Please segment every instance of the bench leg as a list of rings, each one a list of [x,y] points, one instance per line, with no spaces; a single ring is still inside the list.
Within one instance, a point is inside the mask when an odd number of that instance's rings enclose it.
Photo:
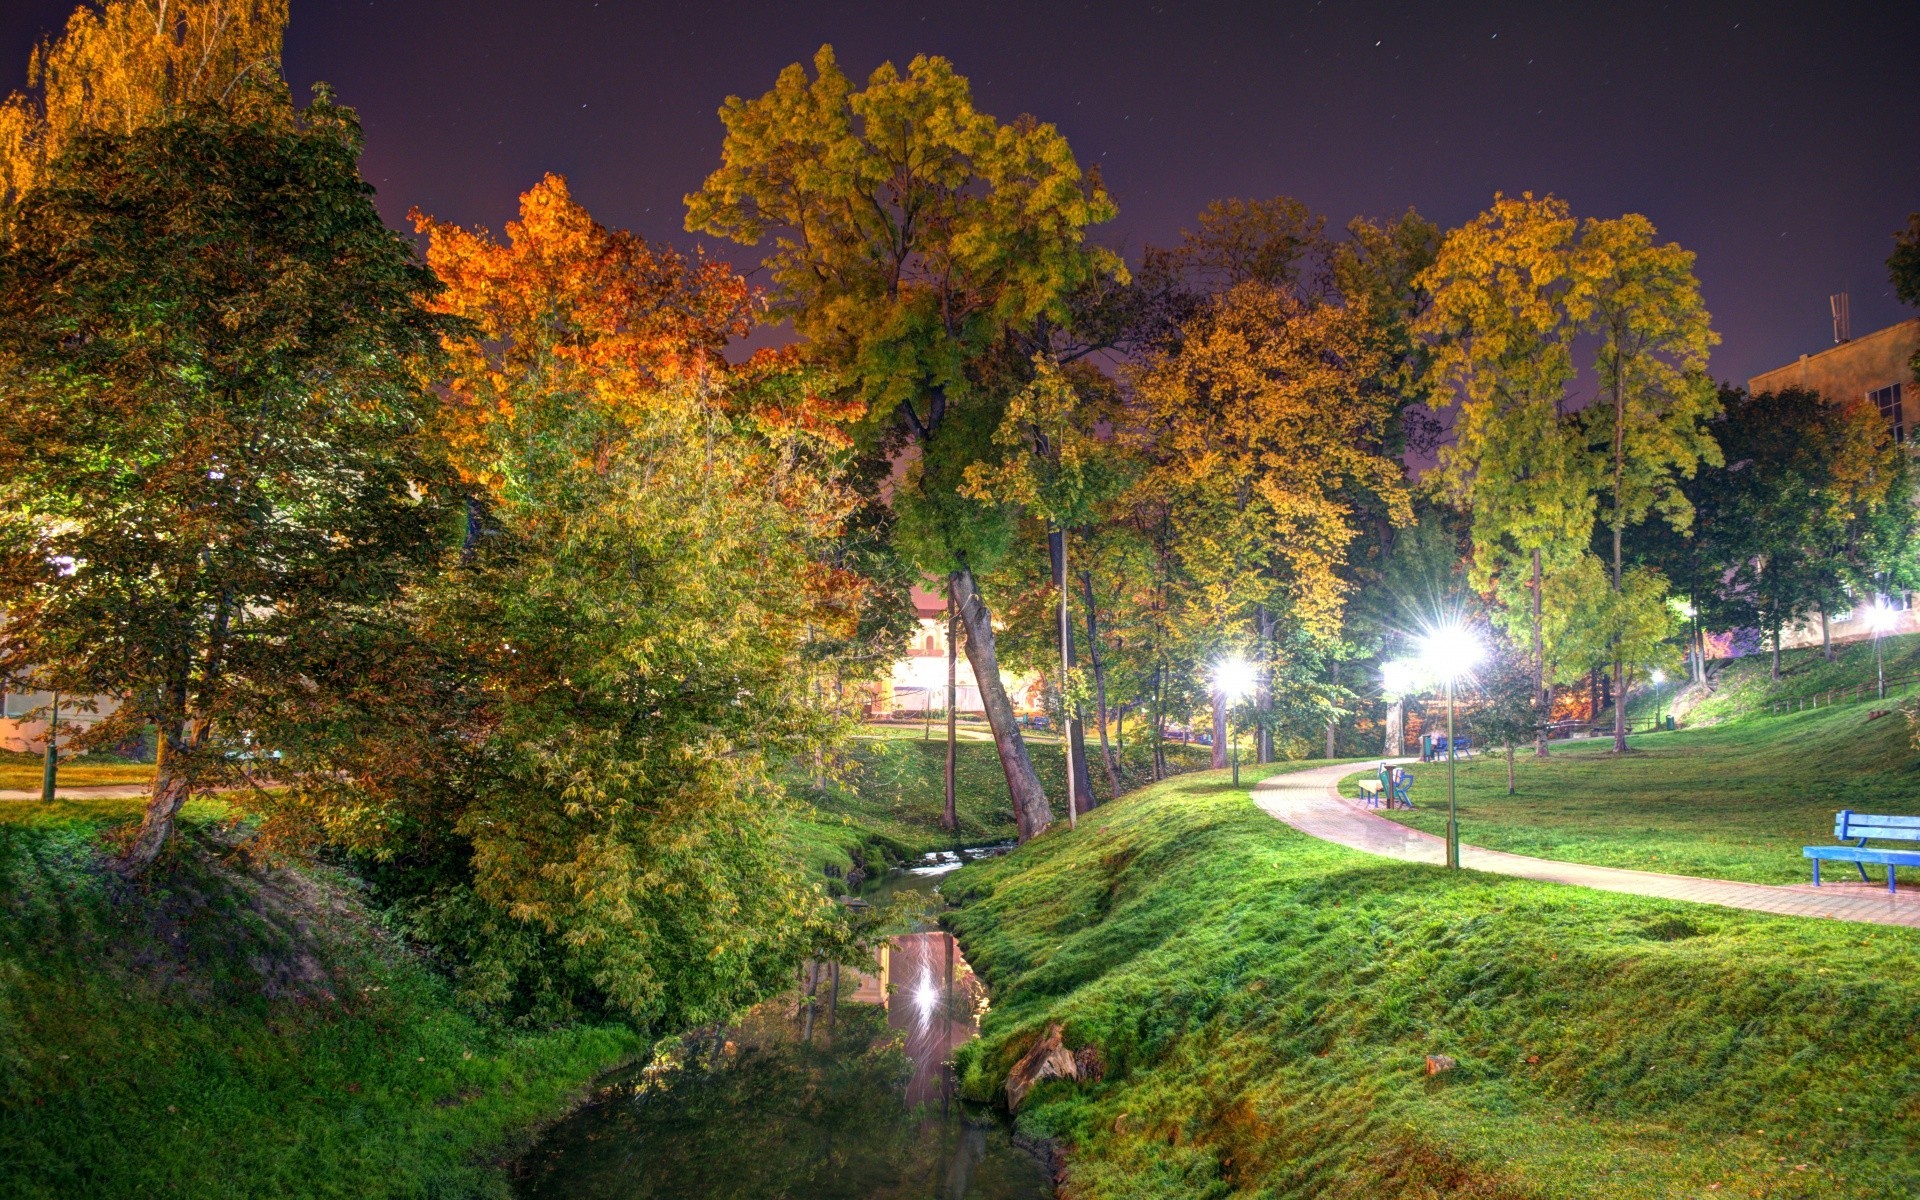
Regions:
[[[1896,871],[1894,866],[1890,863],[1887,868],[1888,876],[1888,890],[1890,894],[1896,893]]]
[[[1864,867],[1864,863],[1856,861],[1856,867],[1860,874],[1861,880],[1863,883],[1871,881]]]
[[[1814,887],[1821,887],[1820,870],[1820,860],[1816,858],[1812,860],[1812,872],[1813,878],[1812,882]]]

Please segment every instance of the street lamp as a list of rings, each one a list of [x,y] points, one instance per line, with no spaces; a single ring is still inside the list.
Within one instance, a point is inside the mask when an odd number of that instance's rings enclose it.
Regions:
[[[1455,686],[1457,680],[1468,675],[1484,656],[1484,649],[1471,630],[1457,619],[1433,629],[1420,640],[1419,663],[1431,678],[1445,680],[1447,704],[1448,817],[1447,826],[1447,866],[1456,870],[1460,867],[1455,775]]]
[[[1654,687],[1656,704],[1655,731],[1662,729],[1661,712],[1661,699],[1659,688],[1667,682],[1667,676],[1663,670],[1656,668],[1650,673],[1650,680]]]
[[[1879,699],[1885,699],[1884,665],[1881,635],[1892,630],[1897,622],[1897,611],[1886,604],[1884,597],[1876,597],[1874,604],[1868,609],[1868,619],[1873,635],[1876,660],[1877,692]]]
[[[1227,708],[1253,692],[1255,685],[1255,671],[1252,665],[1240,659],[1229,659],[1216,664],[1213,673],[1214,689],[1222,696]],[[1232,785],[1237,788],[1239,784],[1238,741],[1238,730],[1233,728],[1229,712],[1228,726],[1232,731]]]

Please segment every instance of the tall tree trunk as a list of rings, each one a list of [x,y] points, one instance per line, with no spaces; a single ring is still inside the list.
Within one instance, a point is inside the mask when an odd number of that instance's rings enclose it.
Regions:
[[[1772,624],[1772,636],[1770,681],[1777,682],[1781,679],[1781,621],[1775,620]]]
[[[1229,766],[1226,744],[1227,718],[1227,703],[1223,693],[1216,691],[1211,694],[1211,710],[1212,748],[1211,765],[1215,770]]]
[[[1405,743],[1404,731],[1405,699],[1396,698],[1389,707],[1386,719],[1385,740],[1383,752],[1386,757],[1392,758],[1403,756]]]
[[[1516,791],[1515,778],[1515,748],[1510,742],[1506,748],[1508,795],[1514,795]]]
[[[178,814],[191,793],[191,768],[195,752],[205,740],[205,723],[193,723],[183,740],[178,719],[160,723],[159,736],[162,742],[150,795],[140,824],[124,855],[113,865],[123,875],[132,879],[147,870],[157,858],[171,835]]]
[[[1086,620],[1090,660],[1093,668],[1098,729],[1104,766],[1110,785],[1110,796],[1117,797],[1120,793],[1120,775],[1108,736],[1107,700],[1103,657],[1101,653],[1096,614],[1095,595],[1090,571],[1081,571],[1081,577],[1086,605]]]
[[[1062,705],[1064,723],[1063,738],[1069,749],[1069,764],[1072,771],[1072,799],[1075,815],[1087,812],[1095,806],[1087,757],[1084,726],[1077,703],[1069,699],[1063,678]],[[1057,530],[1049,534],[1049,547],[1054,580],[1060,604],[1059,637],[1064,670],[1070,672],[1077,667],[1076,640],[1071,622],[1068,618],[1065,532]]]
[[[1590,669],[1589,676],[1590,708],[1590,725],[1597,725],[1601,711],[1599,676],[1599,671],[1597,666]]]
[[[970,569],[963,566],[949,574],[948,586],[965,632],[966,649],[992,732],[1013,805],[1019,839],[1022,843],[1044,831],[1052,821],[1050,807],[1031,762],[1000,676],[990,612],[978,593]]]
[[[1823,654],[1824,660],[1830,663],[1835,660],[1835,655],[1831,641],[1829,623],[1829,618],[1826,605],[1823,603],[1820,607],[1820,612]]]
[[[1326,728],[1325,745],[1325,758],[1330,759],[1335,757],[1338,720],[1337,715],[1329,718]],[[1332,682],[1337,689],[1339,682],[1339,662],[1334,662],[1331,667]]]
[[[1551,694],[1548,686],[1544,660],[1543,621],[1543,568],[1541,551],[1536,547],[1531,554],[1531,583],[1532,651],[1536,677],[1536,692],[1540,699],[1542,710],[1540,730],[1536,740],[1535,752],[1537,757],[1549,757],[1550,751]]]
[[[957,703],[957,663],[959,632],[957,609],[951,589],[949,589],[947,612],[947,709],[944,772],[944,801],[943,824],[951,832],[957,832],[957,793],[956,789],[957,743],[956,707]]]
[[[1615,415],[1613,436],[1614,450],[1613,509],[1611,516],[1612,532],[1612,588],[1616,604],[1622,594],[1624,509],[1623,494],[1625,423],[1625,405],[1624,392],[1616,365],[1613,387]],[[1617,634],[1613,641],[1613,690],[1614,715],[1613,752],[1622,753],[1627,751],[1623,652]]]
[[[1274,699],[1269,668],[1272,661],[1271,643],[1274,618],[1265,605],[1256,605],[1257,659],[1258,681],[1256,687],[1256,708],[1258,715],[1258,726],[1256,732],[1256,762],[1264,764],[1274,762],[1272,716]]]

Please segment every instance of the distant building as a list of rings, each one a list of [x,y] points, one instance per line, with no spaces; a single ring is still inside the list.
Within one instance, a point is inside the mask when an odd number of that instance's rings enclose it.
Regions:
[[[1920,318],[1913,318],[1812,354],[1802,354],[1796,362],[1752,377],[1748,382],[1749,393],[1802,389],[1816,392],[1830,400],[1861,396],[1873,402],[1890,425],[1895,441],[1907,446],[1909,454],[1920,453],[1920,438],[1908,437],[1920,413],[1909,409],[1920,401],[1914,394],[1913,358],[1920,350]],[[1849,641],[1872,636],[1861,606],[1828,614],[1828,635],[1835,641]],[[1893,633],[1920,632],[1920,611],[1915,610],[1913,593],[1892,593],[1885,598],[1888,605],[1899,610]],[[1787,648],[1821,644],[1822,636],[1819,617],[1785,630],[1780,643]]]
[[[926,712],[943,712],[947,702],[947,617],[944,597],[915,587],[912,594],[918,621],[905,656],[893,662],[889,679],[876,687],[868,706],[870,716],[906,716]],[[955,678],[955,709],[957,713],[979,714],[984,712],[978,685],[963,644],[957,655]],[[1030,712],[1039,709],[1039,677],[1030,675],[1011,676],[1002,671],[1002,680],[1015,711]]]
[[[33,753],[44,753],[48,725],[47,716],[53,697],[46,692],[0,692],[0,750]],[[64,753],[70,739],[111,714],[117,709],[118,703],[110,697],[61,697],[59,743]]]
[[[1747,384],[1749,393],[1774,392],[1795,388],[1818,392],[1831,400],[1861,395],[1875,403],[1892,427],[1896,441],[1907,444],[1910,424],[1905,406],[1916,402],[1912,394],[1913,383],[1912,358],[1920,349],[1920,318],[1914,318],[1813,354],[1802,354],[1796,362],[1752,377]]]

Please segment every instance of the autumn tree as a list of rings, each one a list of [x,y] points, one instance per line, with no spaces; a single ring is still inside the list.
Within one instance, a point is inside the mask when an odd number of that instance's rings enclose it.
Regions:
[[[12,93],[0,107],[0,222],[77,138],[90,131],[130,134],[143,126],[181,116],[192,108],[215,107],[246,123],[290,121],[293,112],[279,66],[288,12],[287,0],[106,0],[75,8],[60,39],[47,39],[34,50],[28,69],[29,91]]]
[[[1366,383],[1379,369],[1371,362],[1363,312],[1309,302],[1253,279],[1212,300],[1182,328],[1178,345],[1156,355],[1133,375],[1136,415],[1133,436],[1147,465],[1140,482],[1141,500],[1164,506],[1179,563],[1180,619],[1189,637],[1209,648],[1205,657],[1246,652],[1300,716],[1303,704],[1330,715],[1322,670],[1330,643],[1338,638],[1348,586],[1340,570],[1358,531],[1354,495],[1368,493],[1390,508],[1399,524],[1410,520],[1400,464],[1374,450],[1394,405]],[[1216,732],[1224,715],[1216,700]]]
[[[447,956],[464,999],[505,1016],[540,1021],[611,1010],[644,1027],[668,1028],[722,1018],[763,995],[838,928],[832,907],[792,861],[778,825],[788,802],[776,776],[830,732],[810,696],[809,631],[845,638],[856,626],[863,588],[828,557],[851,503],[836,473],[856,409],[817,394],[778,352],[732,367],[722,350],[749,330],[756,300],[735,271],[598,224],[551,176],[525,194],[504,239],[415,215],[445,290],[438,307],[463,323],[445,342],[450,366],[439,429],[478,509],[478,529],[434,583],[407,596],[397,635],[343,646],[340,672],[374,680],[342,703],[291,696],[277,730],[300,786],[268,806],[267,837],[286,843],[324,841],[359,855],[413,929]]]
[[[976,579],[1005,547],[1010,511],[959,494],[967,466],[994,456],[992,440],[1009,392],[985,368],[1011,331],[1065,318],[1068,294],[1092,279],[1125,275],[1117,256],[1085,244],[1085,229],[1112,218],[1115,208],[1096,178],[1084,174],[1057,128],[1027,117],[1006,125],[975,108],[968,82],[942,57],[916,56],[904,74],[884,63],[857,89],[825,46],[814,57],[812,78],[799,63],[784,70],[771,90],[756,99],[729,98],[720,113],[726,131],[722,164],[688,200],[687,228],[751,245],[773,239],[764,264],[775,287],[774,313],[791,320],[813,357],[832,368],[872,414],[864,436],[910,458],[908,477],[894,495],[904,531],[927,569],[943,577],[958,610],[1023,839],[1044,829],[1051,817],[1000,680],[992,619]]]
[[[92,737],[110,742],[151,723],[160,733],[160,761],[144,819],[121,864],[134,873],[162,850],[181,806],[196,787],[231,778],[230,759],[260,716],[253,695],[302,676],[313,645],[397,591],[435,544],[437,462],[421,435],[436,409],[424,375],[444,323],[423,308],[435,285],[406,240],[385,228],[357,171],[361,132],[352,114],[321,97],[291,125],[239,123],[212,110],[126,133],[83,132],[20,203],[0,256],[0,603],[9,613],[3,666],[66,692],[113,694],[123,705]]]

